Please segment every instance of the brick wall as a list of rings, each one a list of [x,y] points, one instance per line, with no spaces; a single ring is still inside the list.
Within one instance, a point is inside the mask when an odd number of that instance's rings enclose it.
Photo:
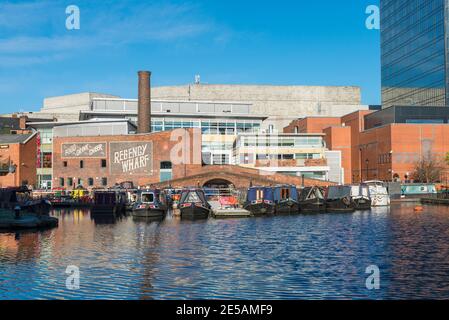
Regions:
[[[337,126],[341,125],[341,118],[337,117],[307,117],[309,118],[299,119],[294,121],[288,126],[283,129],[284,133],[295,133],[295,129],[297,128],[299,133],[322,133],[324,129],[333,126]]]
[[[0,149],[0,162],[9,166],[9,159],[16,167],[16,173],[2,173],[0,176],[0,187],[12,187],[21,186],[24,184],[35,186],[37,180],[36,173],[36,152],[37,148],[36,137],[32,137],[26,144],[11,144]]]
[[[327,147],[331,150],[341,151],[341,156],[342,166],[344,169],[344,183],[352,183],[352,176],[351,147],[351,127],[329,127],[324,130],[325,135],[325,140]]]
[[[159,182],[160,180],[160,174],[161,162],[169,161],[173,163],[172,174],[174,180],[183,177],[190,172],[194,172],[201,169],[201,135],[198,129],[185,130],[135,135],[90,137],[73,137],[55,138],[53,146],[53,174],[54,184],[55,188],[60,186],[60,178],[64,178],[65,187],[70,188],[67,184],[68,178],[72,178],[75,185],[80,177],[85,187],[92,187],[88,185],[89,178],[93,178],[94,187],[102,187],[102,178],[107,178],[108,187],[126,181],[133,181],[136,186],[143,186]],[[111,143],[121,143],[122,149],[126,149],[127,143],[131,147],[139,143],[143,144],[148,143],[152,144],[152,152],[150,157],[152,161],[152,171],[143,173],[132,170],[125,173],[117,171],[110,154]],[[107,147],[104,157],[88,158],[90,157],[64,157],[62,154],[62,144],[74,144],[75,143],[105,143]],[[107,167],[102,168],[101,160],[106,160]],[[80,168],[80,161],[83,161],[83,168]],[[171,138],[179,138],[171,142]],[[67,162],[67,167],[64,166],[64,162]]]

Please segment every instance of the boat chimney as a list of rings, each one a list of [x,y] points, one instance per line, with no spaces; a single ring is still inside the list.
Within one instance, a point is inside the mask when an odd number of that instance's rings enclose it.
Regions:
[[[150,85],[151,72],[147,71],[139,71],[138,74],[138,126],[137,133],[140,134],[151,133],[151,83]]]

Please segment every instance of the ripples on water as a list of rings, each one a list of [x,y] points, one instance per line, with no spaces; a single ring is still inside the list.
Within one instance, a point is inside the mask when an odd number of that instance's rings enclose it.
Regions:
[[[415,213],[411,205],[402,205],[351,214],[330,214],[234,220],[215,220],[188,222],[169,217],[162,222],[154,222],[126,217],[119,219],[93,220],[87,211],[55,211],[61,222],[57,229],[34,233],[0,234],[0,299],[372,299],[449,298],[449,207],[425,207],[424,213]],[[381,290],[370,291],[365,288],[365,267],[375,264],[381,269]],[[81,273],[80,290],[71,291],[65,288],[66,277],[65,270],[68,265],[79,266]]]

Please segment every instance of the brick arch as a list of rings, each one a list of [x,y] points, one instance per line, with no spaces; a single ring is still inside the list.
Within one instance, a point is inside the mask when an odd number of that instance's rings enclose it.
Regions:
[[[186,172],[186,177],[167,182],[162,182],[155,185],[159,187],[165,187],[170,186],[175,187],[204,186],[208,181],[216,179],[229,181],[237,188],[247,188],[251,185],[264,185],[266,186],[280,184],[289,184],[301,186],[303,182],[305,186],[324,186],[335,185],[335,183],[305,178],[304,181],[301,177],[289,176],[281,174],[274,174],[268,175],[259,173],[259,170],[237,166],[227,165],[222,166],[205,166],[198,170],[190,172]]]
[[[200,186],[205,187],[208,185],[219,184],[230,186],[231,185],[235,185],[234,182],[230,181],[230,179],[219,178],[213,179],[215,178],[212,178],[201,184],[203,185]]]

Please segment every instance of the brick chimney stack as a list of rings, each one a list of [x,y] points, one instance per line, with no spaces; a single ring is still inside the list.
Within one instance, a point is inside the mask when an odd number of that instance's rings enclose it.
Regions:
[[[139,71],[138,74],[138,120],[138,125],[137,134],[151,133],[151,83],[150,85],[151,72],[147,71]]]

